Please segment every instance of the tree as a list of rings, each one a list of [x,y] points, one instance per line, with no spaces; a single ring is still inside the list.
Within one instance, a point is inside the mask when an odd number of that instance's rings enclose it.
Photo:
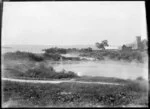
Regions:
[[[103,40],[101,43],[97,42],[96,45],[97,48],[105,50],[105,47],[110,45],[108,45],[108,41],[107,40]]]

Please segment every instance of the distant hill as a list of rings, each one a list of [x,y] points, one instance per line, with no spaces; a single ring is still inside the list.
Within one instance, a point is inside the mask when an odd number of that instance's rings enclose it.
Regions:
[[[98,49],[94,46],[96,45],[4,45],[6,46],[16,48],[27,48],[31,47],[36,48],[43,48],[41,49],[46,48],[56,47],[63,48],[78,48],[78,49],[90,47],[94,49]]]
[[[98,50],[98,48],[93,44],[94,45],[90,44],[92,45],[88,44],[90,45],[4,45],[2,48],[6,49],[2,51],[5,52],[10,52],[19,51],[17,50],[22,51],[31,52],[35,53],[39,53],[44,52],[41,50],[53,47],[66,48],[75,48],[79,49],[91,47],[93,50]],[[106,49],[117,49],[117,47],[115,46],[108,46],[110,47],[106,47]]]
[[[3,46],[2,48],[7,49],[12,49],[12,47],[7,47]]]

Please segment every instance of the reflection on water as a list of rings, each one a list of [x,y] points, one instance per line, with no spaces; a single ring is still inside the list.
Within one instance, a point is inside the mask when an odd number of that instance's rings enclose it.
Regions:
[[[122,78],[127,79],[134,79],[140,76],[148,80],[148,64],[142,64],[133,62],[131,63],[116,61],[83,61],[81,62],[64,62],[57,64],[53,64],[53,68],[54,67],[56,71],[59,71],[63,69],[70,71],[72,71],[76,72],[80,75],[97,76],[114,77]]]

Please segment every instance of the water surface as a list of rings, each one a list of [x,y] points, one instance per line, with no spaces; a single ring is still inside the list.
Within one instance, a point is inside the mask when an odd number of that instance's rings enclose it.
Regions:
[[[116,61],[112,61],[109,60],[105,61],[88,61],[72,62],[62,62],[58,64],[53,64],[54,69],[57,71],[62,71],[60,70],[64,69],[68,71],[73,71],[79,74],[80,75],[97,76],[114,77],[126,79],[135,79],[140,76],[148,80],[148,64],[143,64],[134,62],[128,63],[130,62]]]

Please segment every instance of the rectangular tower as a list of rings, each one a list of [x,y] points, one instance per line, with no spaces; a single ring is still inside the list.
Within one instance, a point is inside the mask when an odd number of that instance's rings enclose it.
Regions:
[[[141,49],[141,36],[137,36],[136,38],[137,44],[137,49]]]

